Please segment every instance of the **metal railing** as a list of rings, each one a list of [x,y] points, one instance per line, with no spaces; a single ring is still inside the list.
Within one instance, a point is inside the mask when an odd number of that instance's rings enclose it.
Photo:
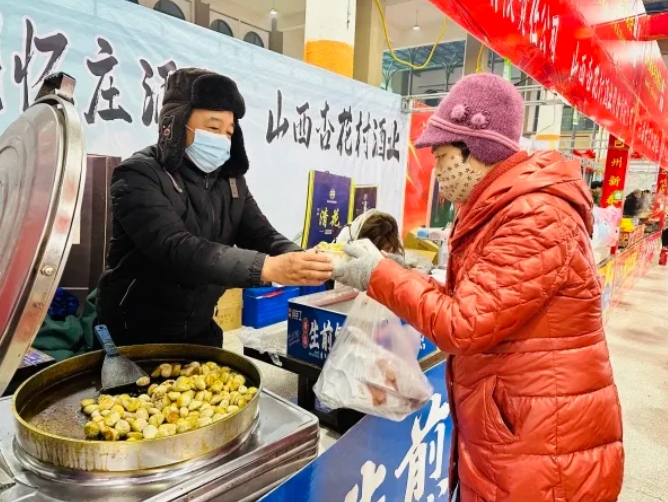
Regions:
[[[547,106],[562,105],[567,104],[564,100],[557,95],[549,91],[540,85],[526,85],[524,86],[518,86],[517,89],[524,99],[525,107],[534,106]],[[403,100],[402,108],[406,113],[434,111],[443,98],[449,93],[447,92],[438,92],[434,93],[429,93],[404,96]],[[537,98],[530,95],[533,93],[538,93],[545,94],[545,98]]]

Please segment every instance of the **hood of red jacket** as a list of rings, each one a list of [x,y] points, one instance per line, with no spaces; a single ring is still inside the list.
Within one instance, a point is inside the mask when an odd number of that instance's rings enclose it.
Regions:
[[[581,217],[584,230],[591,236],[593,232],[593,200],[589,189],[582,178],[580,162],[576,160],[567,160],[561,153],[554,151],[536,152],[531,158],[520,152],[495,168],[482,183],[488,182],[480,192],[472,194],[472,198],[462,210],[453,239],[458,240],[491,220],[497,213],[516,199],[531,193],[546,193],[562,199],[569,203]]]

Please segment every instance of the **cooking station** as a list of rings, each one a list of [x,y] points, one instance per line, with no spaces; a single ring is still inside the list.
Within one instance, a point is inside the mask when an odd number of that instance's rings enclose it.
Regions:
[[[182,344],[122,346],[121,354],[148,368],[166,362],[210,362],[240,371],[259,391],[220,420],[171,436],[132,442],[85,439],[82,428],[86,419],[80,407],[81,400],[99,395],[103,353],[92,352],[49,365],[23,382],[11,395],[0,400],[0,502],[22,500],[75,502],[206,501],[237,502],[255,501],[317,456],[319,444],[318,418],[284,399],[262,389],[262,375],[250,359],[221,349]],[[74,238],[76,217],[81,205],[85,174],[83,129],[72,99],[75,80],[62,73],[46,78],[34,104],[0,135],[0,395],[10,387],[44,319],[62,274]]]
[[[24,500],[39,502],[55,501],[72,502],[146,502],[199,501],[242,502],[255,500],[278,484],[286,477],[297,471],[317,456],[319,435],[318,421],[315,417],[287,401],[265,390],[260,396],[260,413],[256,424],[246,437],[216,453],[163,470],[145,471],[124,475],[113,475],[59,470],[30,458],[20,448],[14,439],[15,430],[11,408],[11,398],[0,399],[0,451],[0,472],[0,487],[0,502]]]

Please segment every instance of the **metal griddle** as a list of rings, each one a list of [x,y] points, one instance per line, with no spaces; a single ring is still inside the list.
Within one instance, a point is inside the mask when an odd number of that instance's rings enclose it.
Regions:
[[[184,463],[213,455],[222,450],[231,451],[254,425],[258,415],[259,395],[254,396],[241,410],[211,425],[173,436],[140,442],[89,440],[82,435],[82,422],[88,419],[80,411],[80,399],[96,396],[101,388],[100,371],[104,357],[103,351],[96,351],[68,359],[43,370],[25,382],[12,396],[12,411],[15,421],[15,443],[33,460],[52,464],[52,469],[40,471],[58,481],[65,477],[84,483],[95,485],[102,479],[115,479],[124,484],[126,477],[147,479],[167,470],[179,469]],[[163,362],[213,361],[222,366],[228,366],[244,375],[250,385],[262,390],[262,379],[259,369],[245,357],[222,349],[188,344],[147,344],[119,348],[121,354],[150,371]]]
[[[0,391],[4,390],[30,347],[45,317],[64,268],[76,231],[75,219],[83,195],[85,154],[82,125],[73,103],[74,80],[65,74],[47,77],[34,104],[0,135]],[[201,501],[244,502],[254,500],[317,456],[319,433],[318,421],[313,415],[264,390],[255,402],[259,411],[235,439],[215,450],[160,469],[136,469],[132,471],[105,473],[62,468],[31,455],[19,445],[20,432],[30,429],[15,421],[11,398],[0,398],[0,502],[21,500],[67,502]],[[51,423],[43,425],[53,433],[71,433],[70,428],[79,422],[58,416],[65,411],[45,401],[31,421],[37,425],[47,417]],[[31,393],[39,394],[39,386],[33,385]],[[32,377],[33,383],[39,378],[39,374]]]
[[[318,421],[315,417],[287,401],[265,390],[260,396],[260,414],[257,426],[241,446],[221,459],[212,458],[201,464],[186,465],[179,471],[168,472],[143,484],[138,484],[130,477],[120,486],[105,486],[104,480],[94,487],[82,486],[74,482],[59,482],[49,480],[28,469],[22,464],[21,453],[14,440],[14,430],[9,397],[0,399],[0,451],[0,471],[7,472],[16,483],[13,487],[0,492],[0,502],[23,500],[34,502],[150,502],[192,501],[243,502],[255,500],[305,465],[317,456],[319,437]]]

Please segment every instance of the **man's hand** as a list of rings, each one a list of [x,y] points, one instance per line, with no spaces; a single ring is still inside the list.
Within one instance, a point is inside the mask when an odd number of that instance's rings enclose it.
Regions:
[[[275,257],[268,257],[265,262],[261,277],[262,281],[266,283],[276,283],[286,286],[319,286],[331,278],[334,267],[330,258],[322,253],[318,253],[311,249],[311,251],[290,253]]]

